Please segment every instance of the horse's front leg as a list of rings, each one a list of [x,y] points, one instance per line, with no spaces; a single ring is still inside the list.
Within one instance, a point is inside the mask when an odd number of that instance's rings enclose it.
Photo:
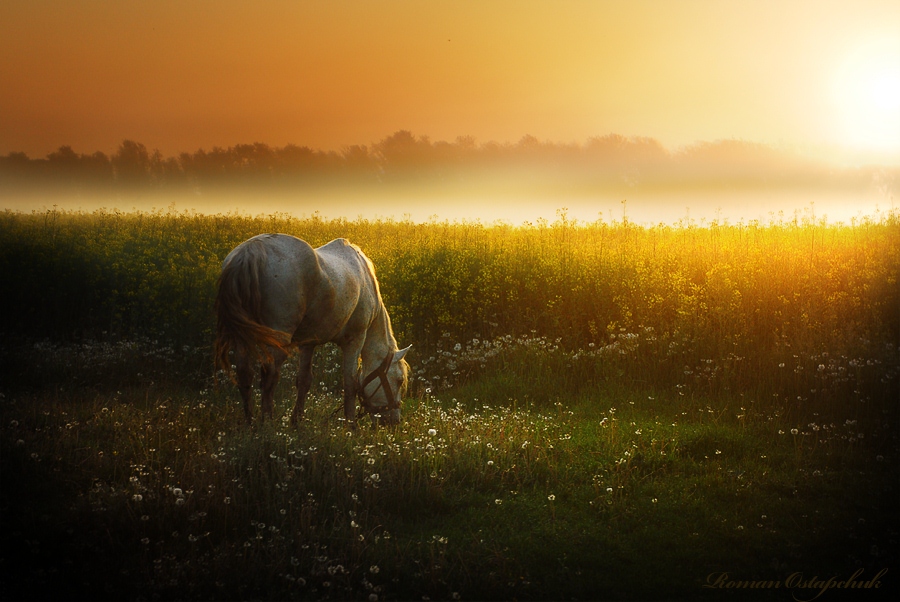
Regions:
[[[363,341],[354,341],[342,347],[343,357],[342,361],[343,383],[344,416],[351,428],[355,428],[356,424],[356,402],[359,383],[359,359],[362,348]]]
[[[287,357],[285,353],[278,349],[270,350],[272,357],[271,361],[263,361],[261,368],[261,386],[262,392],[261,399],[261,403],[263,418],[273,418],[274,410],[274,394],[276,386],[280,376],[281,366]]]
[[[304,413],[306,397],[311,387],[313,378],[312,371],[312,363],[315,346],[305,346],[300,348],[297,377],[296,378],[297,398],[291,415],[290,422],[291,426],[297,426]]]

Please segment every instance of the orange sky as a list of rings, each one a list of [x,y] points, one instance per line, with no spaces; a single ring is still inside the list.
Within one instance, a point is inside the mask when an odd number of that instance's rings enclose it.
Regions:
[[[257,141],[277,146],[293,143],[326,149],[374,142],[402,128],[443,141],[470,134],[480,141],[514,142],[526,134],[558,142],[580,142],[609,132],[656,137],[671,148],[701,140],[735,138],[807,148],[814,152],[840,145],[900,160],[900,2],[895,0],[702,2],[686,1],[418,2],[181,1],[117,2],[94,0],[4,0],[0,5],[0,155],[19,150],[38,158],[66,143],[79,152],[112,151],[127,137],[166,154]]]

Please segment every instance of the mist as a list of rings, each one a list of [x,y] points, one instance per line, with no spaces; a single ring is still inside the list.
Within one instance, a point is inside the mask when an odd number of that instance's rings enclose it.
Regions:
[[[52,208],[74,211],[166,211],[252,215],[281,213],[293,216],[377,220],[504,222],[515,226],[563,219],[580,222],[629,222],[642,225],[706,225],[714,223],[775,222],[798,219],[848,223],[894,211],[900,167],[879,165],[840,166],[760,144],[731,140],[702,143],[671,151],[652,138],[611,135],[592,138],[583,144],[557,144],[526,136],[516,144],[477,143],[471,137],[459,137],[453,142],[436,142],[403,129],[370,146],[357,145],[335,152],[290,145],[278,149],[258,142],[165,157],[135,141],[125,140],[111,157],[99,152],[79,154],[67,145],[39,160],[19,152],[0,157],[0,195],[3,209],[19,212],[41,211]]]

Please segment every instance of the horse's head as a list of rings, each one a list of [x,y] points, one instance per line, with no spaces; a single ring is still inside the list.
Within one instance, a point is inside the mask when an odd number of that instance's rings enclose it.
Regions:
[[[398,424],[400,420],[400,413],[402,399],[407,387],[409,366],[404,358],[411,346],[387,355],[381,365],[364,378],[359,387],[361,403],[364,409],[375,417],[380,417],[381,424]]]

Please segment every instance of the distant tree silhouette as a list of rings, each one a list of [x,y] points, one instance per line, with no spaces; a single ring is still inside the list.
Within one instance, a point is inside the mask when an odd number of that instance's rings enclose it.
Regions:
[[[409,130],[400,130],[377,143],[374,147],[375,155],[385,173],[390,175],[405,174],[429,166],[433,157],[431,141],[426,137],[416,138]]]
[[[855,186],[872,177],[872,170],[837,170],[766,145],[738,140],[704,141],[670,153],[657,139],[610,134],[589,138],[584,145],[553,143],[527,134],[515,143],[478,142],[471,136],[461,136],[452,141],[433,142],[426,136],[417,136],[408,130],[399,130],[371,146],[357,145],[344,147],[339,153],[291,144],[278,148],[259,142],[187,152],[168,158],[136,141],[125,139],[111,158],[101,152],[79,154],[66,144],[41,159],[30,159],[25,153],[12,152],[0,159],[0,186],[70,188],[100,187],[165,188],[192,186],[195,190],[232,185],[303,186],[309,183],[352,183],[401,182],[414,178],[419,184],[440,186],[453,182],[477,181],[474,176],[497,169],[498,181],[510,187],[539,185],[548,190],[562,190],[575,185],[582,191],[597,190],[618,191],[639,186],[694,188],[711,186],[752,187],[779,185],[823,186],[838,182]]]
[[[143,144],[130,140],[124,140],[113,157],[112,162],[114,169],[114,176],[118,184],[129,186],[147,185],[151,180],[151,166],[150,155],[146,148]]]

